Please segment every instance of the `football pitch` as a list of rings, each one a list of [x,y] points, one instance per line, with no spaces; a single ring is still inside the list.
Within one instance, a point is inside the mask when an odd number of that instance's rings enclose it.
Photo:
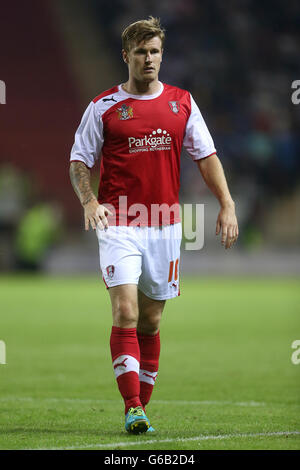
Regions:
[[[1,302],[0,311],[0,338],[6,345],[6,364],[0,366],[0,449],[79,449],[142,450],[261,449],[300,449],[300,365],[297,360],[300,356],[292,346],[293,341],[300,340],[300,292],[298,279],[222,278],[183,278],[181,282],[181,297],[167,302],[161,326],[161,356],[159,373],[147,414],[156,432],[150,435],[128,435],[124,429],[123,403],[119,394],[112,369],[109,345],[111,318],[109,297],[100,278],[52,278],[41,276],[1,276],[0,280]]]

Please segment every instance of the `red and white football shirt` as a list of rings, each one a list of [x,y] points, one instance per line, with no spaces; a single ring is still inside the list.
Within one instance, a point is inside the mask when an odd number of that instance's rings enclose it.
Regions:
[[[216,153],[213,141],[198,107],[189,92],[160,82],[160,89],[155,95],[131,95],[124,91],[121,85],[115,86],[96,97],[87,108],[75,135],[75,140],[71,153],[71,161],[81,161],[91,169],[102,153],[98,202],[113,210],[117,217],[108,219],[110,225],[132,225],[135,221],[140,225],[151,225],[172,224],[180,221],[179,208],[180,160],[182,144],[194,161]]]

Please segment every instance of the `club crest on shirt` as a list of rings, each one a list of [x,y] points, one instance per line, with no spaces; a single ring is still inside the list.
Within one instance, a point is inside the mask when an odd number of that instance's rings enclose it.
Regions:
[[[179,111],[180,106],[178,101],[169,101],[169,105],[172,112],[173,111],[176,115]]]
[[[127,120],[133,117],[133,108],[130,106],[125,105],[127,104],[123,104],[121,107],[116,109],[116,111],[118,115],[119,120]]]
[[[110,265],[106,267],[107,276],[111,279],[112,279],[114,275],[115,269],[114,265]]]

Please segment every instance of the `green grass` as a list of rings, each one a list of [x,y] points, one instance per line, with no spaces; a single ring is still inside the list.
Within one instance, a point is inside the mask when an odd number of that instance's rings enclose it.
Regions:
[[[109,346],[111,318],[109,297],[100,278],[0,277],[0,339],[5,340],[7,351],[7,365],[0,365],[0,449],[49,449],[54,448],[182,450],[189,449],[300,449],[300,434],[287,434],[300,430],[300,365],[291,364],[292,342],[300,338],[299,279],[270,280],[266,279],[183,279],[181,283],[181,297],[167,302],[161,326],[161,340],[162,346],[159,375],[147,413],[157,432],[152,435],[132,436],[125,433],[123,407],[112,370]]]

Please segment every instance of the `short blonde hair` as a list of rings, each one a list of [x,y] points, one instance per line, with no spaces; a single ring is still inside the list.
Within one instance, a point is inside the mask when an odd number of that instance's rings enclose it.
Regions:
[[[148,40],[152,38],[157,36],[161,39],[162,47],[163,49],[165,37],[165,30],[161,26],[159,18],[154,18],[153,16],[149,16],[148,20],[141,20],[133,23],[128,26],[123,32],[121,36],[122,38],[122,46],[125,51],[129,52],[133,43],[138,44],[142,41]]]

